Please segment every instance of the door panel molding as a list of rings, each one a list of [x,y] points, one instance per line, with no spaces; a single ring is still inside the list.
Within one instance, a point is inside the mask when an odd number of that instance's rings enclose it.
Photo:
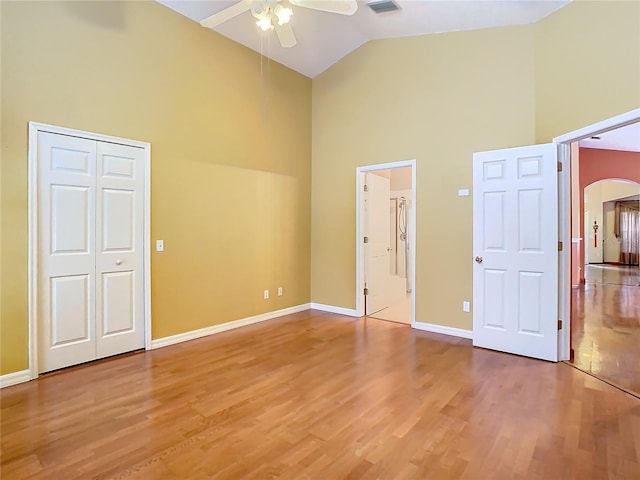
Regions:
[[[28,350],[29,366],[28,371],[31,379],[38,378],[38,336],[39,332],[38,303],[40,298],[39,285],[40,270],[39,263],[39,228],[38,224],[40,195],[38,181],[38,134],[42,132],[81,138],[94,141],[140,148],[143,153],[144,190],[142,194],[143,210],[143,277],[144,341],[145,349],[151,349],[151,306],[150,245],[150,171],[151,145],[146,142],[35,122],[29,122],[28,127],[28,258],[28,327],[29,341]],[[107,166],[111,175],[123,178],[129,175],[126,163],[116,158]],[[79,171],[85,168],[80,157],[68,165],[60,165],[61,169]]]

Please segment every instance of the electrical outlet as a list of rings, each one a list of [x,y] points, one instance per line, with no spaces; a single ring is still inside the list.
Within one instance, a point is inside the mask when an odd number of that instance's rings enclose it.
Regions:
[[[269,290],[264,290],[263,298],[266,300],[270,298],[270,294]]]
[[[282,296],[283,294],[283,287],[278,287],[277,294],[278,296]]]
[[[164,245],[163,240],[156,240],[156,251],[159,252],[163,252],[164,250]]]
[[[463,301],[463,312],[470,312],[470,302],[466,301]]]

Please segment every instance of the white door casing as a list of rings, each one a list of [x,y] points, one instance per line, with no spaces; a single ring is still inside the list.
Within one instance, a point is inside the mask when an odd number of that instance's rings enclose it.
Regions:
[[[390,306],[388,297],[390,278],[389,260],[390,254],[390,225],[388,216],[390,193],[390,179],[368,172],[365,175],[365,184],[367,188],[365,195],[365,231],[368,241],[365,245],[365,282],[368,293],[367,295],[366,314],[369,315]]]
[[[36,300],[38,333],[38,373],[145,347],[145,333],[145,222],[146,153],[144,148],[39,131],[37,135],[38,233],[38,296]]]
[[[473,175],[474,182],[473,205],[473,241],[475,257],[473,275],[473,345],[551,361],[558,361],[558,211],[557,144],[547,144],[478,153],[474,154]]]

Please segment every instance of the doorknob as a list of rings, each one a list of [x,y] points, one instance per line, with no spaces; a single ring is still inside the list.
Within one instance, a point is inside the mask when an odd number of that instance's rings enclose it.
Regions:
[[[117,259],[115,263],[117,264],[115,265],[120,265],[122,264],[122,260],[121,259]]]
[[[475,259],[475,261],[479,264],[483,262],[483,258],[480,256],[476,256]]]

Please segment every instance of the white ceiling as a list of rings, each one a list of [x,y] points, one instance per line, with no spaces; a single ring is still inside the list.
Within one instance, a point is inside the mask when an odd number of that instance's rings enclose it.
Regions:
[[[250,12],[246,12],[215,28],[215,31],[312,79],[351,52],[370,40],[534,23],[570,2],[570,0],[395,0],[402,10],[376,15],[367,5],[367,0],[358,0],[359,9],[352,17],[312,10],[295,6],[291,24],[297,38],[297,45],[289,49],[281,48],[274,31],[260,32]],[[198,23],[202,20],[234,4],[240,0],[156,0],[162,4]]]
[[[640,123],[636,123],[597,135],[600,139],[589,138],[579,142],[580,147],[599,149],[626,151],[640,152]]]

